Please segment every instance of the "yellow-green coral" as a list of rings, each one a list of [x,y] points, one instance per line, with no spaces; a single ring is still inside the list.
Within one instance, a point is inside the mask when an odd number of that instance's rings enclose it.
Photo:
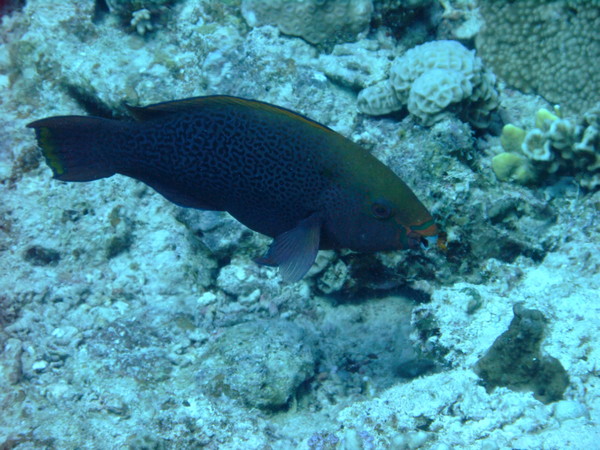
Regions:
[[[557,115],[544,108],[537,111],[535,118],[535,127],[544,130],[548,130],[552,123],[559,119]]]
[[[536,179],[536,175],[526,158],[520,154],[508,152],[504,152],[495,156],[492,160],[492,169],[499,180],[504,181],[514,181],[524,185],[534,181]]]
[[[524,129],[511,124],[506,124],[503,128],[501,136],[501,144],[504,149],[509,152],[516,152],[520,151],[521,147],[526,135],[526,131]]]
[[[509,124],[504,127],[500,140],[504,152],[494,157],[492,161],[492,169],[500,181],[513,181],[525,184],[544,179],[553,174],[573,176],[582,187],[591,190],[600,189],[600,104],[578,121],[562,118],[558,109],[555,109],[556,114],[542,108],[535,114],[535,126],[528,130]]]
[[[526,135],[521,148],[522,153],[531,160],[536,161],[545,162],[552,161],[554,157],[553,153],[551,149],[551,145],[548,134],[537,128],[532,128]]]

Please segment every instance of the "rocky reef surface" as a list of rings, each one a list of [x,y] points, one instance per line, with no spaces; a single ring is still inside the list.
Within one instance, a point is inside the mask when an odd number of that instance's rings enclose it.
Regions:
[[[543,22],[570,20],[578,29],[554,22],[552,44],[575,41],[580,63],[560,70],[560,80],[574,79],[565,99],[535,57],[530,64],[542,75],[518,82],[523,63],[521,47],[513,55],[491,28],[496,20],[508,29],[516,23],[499,14],[515,14],[516,1],[481,8],[472,0],[291,1],[131,0],[27,0],[0,13],[0,448],[301,448],[306,449],[593,448],[600,438],[600,353],[597,336],[600,325],[600,192],[597,187],[599,145],[597,112],[598,40],[585,40],[600,18],[598,2],[521,2]],[[136,180],[119,176],[88,183],[65,183],[53,180],[26,123],[50,115],[87,114],[126,119],[125,102],[134,106],[215,93],[262,100],[300,112],[361,144],[401,176],[431,211],[448,235],[447,248],[370,254],[323,251],[304,281],[284,285],[275,270],[253,263],[270,242],[223,213],[179,208]],[[527,128],[548,110],[552,120],[537,125],[545,133],[563,123],[573,124],[569,147],[548,136],[538,147],[552,157],[536,166],[521,152]],[[401,89],[383,89],[408,59],[416,68]],[[452,59],[433,53],[435,40],[461,43]],[[369,92],[377,94],[367,112],[361,102]],[[528,36],[529,49],[545,39]],[[556,55],[549,70],[564,59]]]

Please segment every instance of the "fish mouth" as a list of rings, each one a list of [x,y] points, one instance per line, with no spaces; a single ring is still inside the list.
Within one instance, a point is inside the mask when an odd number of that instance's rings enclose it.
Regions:
[[[428,246],[428,242],[427,237],[423,236],[419,233],[414,231],[409,231],[407,234],[407,240],[408,248],[412,249],[427,248]]]
[[[440,232],[438,228],[433,219],[424,222],[418,225],[414,225],[410,226],[410,232],[418,233],[418,235],[426,237],[439,235]]]
[[[438,240],[438,236],[428,236],[426,237],[422,237],[421,240],[421,248],[426,249],[430,246],[432,246],[436,245]]]
[[[407,234],[409,248],[419,248],[426,249],[434,246],[443,251],[447,251],[447,234],[441,231],[432,219],[419,225],[411,226]]]

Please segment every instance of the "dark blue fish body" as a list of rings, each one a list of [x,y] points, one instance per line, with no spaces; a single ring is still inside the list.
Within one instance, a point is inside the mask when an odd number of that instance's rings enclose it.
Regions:
[[[118,173],[141,180],[179,206],[226,211],[250,228],[275,239],[268,252],[259,262],[280,266],[284,279],[294,281],[302,277],[311,266],[320,248],[348,248],[359,251],[389,250],[411,246],[423,238],[438,234],[431,216],[410,190],[393,172],[362,148],[326,127],[285,109],[259,102],[224,96],[214,96],[165,103],[130,109],[137,122],[130,122],[80,116],[53,117],[33,122],[40,147],[56,179],[68,181],[89,181]]]

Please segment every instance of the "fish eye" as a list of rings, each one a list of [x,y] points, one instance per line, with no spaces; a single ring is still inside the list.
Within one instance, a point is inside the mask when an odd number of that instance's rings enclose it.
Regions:
[[[390,206],[382,202],[374,202],[371,207],[371,212],[374,217],[378,219],[385,219],[389,218],[392,214],[392,210]]]

